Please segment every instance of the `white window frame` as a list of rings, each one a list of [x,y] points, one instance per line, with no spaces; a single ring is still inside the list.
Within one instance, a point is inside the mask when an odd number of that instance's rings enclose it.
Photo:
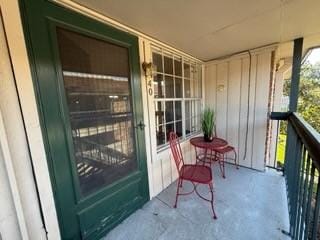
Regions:
[[[174,64],[173,67],[173,75],[165,73],[164,64],[164,56],[171,56],[173,60],[173,64],[175,59],[181,60],[182,73],[181,77],[182,81],[182,98],[155,98],[154,96],[152,103],[155,110],[150,113],[154,115],[153,117],[156,123],[155,109],[156,111],[155,104],[158,102],[164,102],[164,107],[163,111],[165,114],[165,102],[172,101],[177,101],[181,102],[182,126],[182,136],[179,138],[183,141],[187,140],[193,136],[198,135],[201,131],[201,114],[203,107],[204,92],[203,85],[203,64],[190,58],[178,54],[163,48],[152,45],[151,48],[151,60],[153,63],[153,53],[161,54],[162,60],[162,72],[158,71],[154,74],[161,74],[163,77],[168,76],[173,78],[174,84],[174,89],[173,91],[175,95],[176,89],[175,78],[181,76],[175,75],[175,69]],[[192,71],[192,66],[195,66],[201,75],[198,75],[198,84],[200,85],[200,89],[197,89],[200,96],[196,97],[185,97],[185,76],[184,63],[187,62],[190,64],[190,77],[188,78],[190,81],[190,91],[194,90],[192,82],[194,78]],[[198,106],[200,109],[195,110],[199,115],[186,116],[186,101],[189,101],[191,105],[194,103],[199,102]],[[190,133],[186,134],[186,120],[189,119],[192,121],[198,117],[198,129]],[[164,138],[165,143],[157,146],[157,140],[156,143],[157,152],[167,149],[169,144],[166,139],[166,130],[164,130]],[[174,116],[173,121],[168,122],[174,124],[175,129],[176,118],[176,114],[174,106],[173,108],[174,112]],[[156,135],[158,124],[154,123],[155,129],[154,127],[153,131]],[[164,115],[164,121],[162,125],[165,129],[167,123]],[[165,96],[165,87],[163,96]],[[192,106],[190,107],[192,110]]]

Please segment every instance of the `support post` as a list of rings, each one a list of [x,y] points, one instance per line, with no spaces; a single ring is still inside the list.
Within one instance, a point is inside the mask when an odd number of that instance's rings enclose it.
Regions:
[[[286,148],[285,155],[285,161],[284,174],[286,178],[287,184],[289,188],[289,197],[288,195],[290,222],[290,228],[289,232],[291,236],[294,236],[295,231],[296,211],[295,207],[297,203],[296,200],[297,194],[299,190],[297,186],[298,182],[297,174],[299,169],[299,164],[297,164],[301,155],[297,158],[297,138],[296,134],[293,129],[292,125],[290,125],[290,121],[288,121],[287,134]],[[294,42],[292,72],[291,84],[289,100],[289,118],[291,113],[297,111],[298,100],[299,94],[299,88],[301,65],[303,46],[303,38],[299,38],[294,40]]]
[[[297,107],[299,94],[299,85],[300,79],[301,63],[302,59],[303,43],[303,38],[299,38],[294,40],[293,58],[292,71],[292,75],[290,92],[289,101],[290,99],[289,106],[289,112],[293,112],[297,111]]]

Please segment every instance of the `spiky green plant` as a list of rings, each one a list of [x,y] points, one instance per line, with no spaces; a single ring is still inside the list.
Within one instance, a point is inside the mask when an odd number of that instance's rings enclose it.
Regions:
[[[209,108],[206,108],[203,113],[202,116],[202,128],[203,134],[208,136],[212,136],[214,128],[215,122],[214,110]]]

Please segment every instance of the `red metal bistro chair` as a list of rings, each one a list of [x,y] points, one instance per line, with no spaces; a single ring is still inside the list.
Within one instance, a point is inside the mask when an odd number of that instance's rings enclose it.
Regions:
[[[219,164],[220,170],[222,174],[222,177],[225,178],[225,160],[227,159],[234,160],[235,165],[238,170],[239,168],[237,161],[237,154],[235,148],[232,146],[229,145],[220,149],[215,149],[214,151],[215,159],[217,159]],[[227,157],[228,152],[233,154],[233,157]]]
[[[234,162],[237,170],[238,168],[239,170],[239,165],[237,161],[237,154],[235,148],[235,147],[228,145],[228,146],[220,148],[214,150],[214,158],[218,161],[221,173],[222,173],[222,177],[225,178],[225,160],[229,159],[230,160],[234,160]],[[229,154],[231,153],[234,155],[231,157],[227,157],[227,154]],[[216,127],[214,130],[215,136],[217,136]]]
[[[207,165],[211,168],[212,164],[216,162],[219,164],[220,170],[221,173],[223,178],[225,178],[225,160],[233,160],[237,169],[239,169],[238,163],[237,160],[237,154],[235,148],[227,143],[226,141],[220,138],[214,138],[221,142],[222,141],[226,143],[226,145],[225,146],[217,147],[219,146],[212,147],[208,149],[203,149],[201,146],[200,149],[196,149],[200,146],[193,144],[195,148],[196,157],[197,161]],[[229,155],[232,154],[231,156]]]
[[[213,190],[213,185],[212,174],[211,169],[207,166],[198,165],[192,164],[184,164],[183,156],[182,153],[178,137],[174,132],[170,132],[169,138],[171,151],[176,165],[179,176],[177,187],[176,198],[174,208],[177,208],[178,195],[188,195],[194,192],[201,198],[206,201],[210,202],[213,214],[213,219],[217,219],[214,208],[213,203],[214,199]],[[208,184],[211,194],[211,199],[207,199],[200,195],[197,189],[198,184]],[[193,191],[186,193],[180,193],[178,188],[182,187],[183,180],[190,181],[193,185]]]

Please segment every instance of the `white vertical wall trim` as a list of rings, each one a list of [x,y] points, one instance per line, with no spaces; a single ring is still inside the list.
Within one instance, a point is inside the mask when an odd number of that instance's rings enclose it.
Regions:
[[[239,124],[240,126],[240,130],[239,139],[242,139],[239,143],[238,156],[239,164],[247,167],[251,167],[251,160],[250,160],[246,157],[247,153],[245,152],[246,144],[249,142],[244,140],[246,140],[246,135],[248,134],[249,128],[247,129],[248,119],[249,102],[248,104],[249,96],[249,79],[250,61],[249,57],[247,58],[243,58],[242,61],[242,83],[240,91],[241,98],[240,107],[240,120]]]
[[[205,75],[204,79],[211,79],[213,80],[209,82],[205,82],[204,80],[203,87],[203,91],[205,92],[204,103],[206,105],[214,106],[214,109],[216,109],[216,100],[217,94],[215,94],[216,90],[216,69],[217,67],[215,66],[211,66],[213,67],[205,67]]]
[[[17,214],[16,215],[17,210],[15,206],[12,194],[12,190],[10,185],[10,181],[8,176],[4,158],[5,158],[2,148],[1,139],[0,140],[0,201],[1,205],[0,218],[0,234],[2,239],[19,240],[22,238],[21,233],[19,226]],[[1,135],[2,130],[0,134]]]
[[[14,168],[12,164],[12,160],[10,152],[6,134],[2,117],[1,110],[0,113],[0,150],[2,150],[4,161],[9,182],[12,196],[18,221],[18,223],[22,239],[29,239],[28,233],[27,229],[22,205],[15,174]],[[11,231],[11,229],[5,229],[5,231]],[[4,219],[4,221],[8,221],[8,219]],[[0,205],[4,204],[1,201]],[[10,226],[9,224],[8,227]]]
[[[269,98],[268,112],[272,112],[273,111],[273,107],[271,103],[274,103],[275,87],[275,70],[276,66],[275,59],[276,58],[275,51],[271,52],[270,72],[270,77],[271,81],[270,82],[269,89],[270,89],[268,98]],[[266,157],[265,162],[267,166],[271,166],[270,164],[271,154],[273,150],[271,144],[273,130],[273,126],[272,122],[274,122],[270,119],[268,119],[267,125],[266,146],[266,154],[265,152]]]
[[[230,81],[230,61],[228,61],[227,64],[227,75],[226,92],[227,96],[226,101],[226,108],[227,106],[226,113],[226,126],[227,126],[225,130],[225,135],[228,139],[228,132],[229,126],[228,128],[229,122],[229,95],[230,91],[229,87]]]
[[[217,131],[217,135],[223,138],[226,138],[226,131],[227,125],[226,127],[227,109],[227,89],[228,73],[227,75],[228,69],[228,62],[224,62],[217,65],[217,89],[216,96],[217,94],[216,109],[216,117]]]
[[[242,108],[240,107],[238,113],[238,143],[237,147],[238,155],[238,159],[240,156],[239,150],[240,148],[240,141],[241,141],[240,137],[241,121],[240,123],[241,119],[241,109]],[[240,106],[241,106],[242,101],[242,97],[241,90],[243,86],[243,59],[240,59],[241,63],[240,76],[240,83],[239,96],[240,94],[239,100]],[[239,159],[238,160],[239,162]]]
[[[2,154],[9,182],[11,192],[14,204],[21,236],[25,239],[29,239],[28,233],[27,229],[24,215],[17,181],[9,146],[7,135],[2,115],[2,107],[5,105],[10,106],[10,111],[13,111],[14,106],[13,102],[9,101],[9,95],[12,96],[12,92],[9,90],[13,90],[10,86],[12,87],[14,79],[13,79],[11,66],[6,41],[5,32],[3,26],[1,11],[0,12],[0,76],[0,99],[3,99],[2,104],[0,104],[0,150]],[[13,95],[16,96],[15,90]],[[0,202],[1,205],[5,203]],[[10,231],[9,228],[5,230]],[[5,218],[4,221],[8,221]]]
[[[149,55],[150,57],[150,48],[148,44],[141,38],[139,38],[139,50],[140,62],[141,80],[141,84],[143,108],[143,114],[144,118],[143,120],[145,124],[145,143],[146,147],[147,167],[148,173],[149,193],[149,197],[153,196],[153,181],[152,160],[152,153],[151,142],[152,140],[150,128],[149,113],[148,109],[150,108],[148,98],[148,88],[147,81],[153,80],[151,79],[147,79],[145,75],[145,73],[142,67],[142,63],[145,62],[150,62]]]
[[[267,48],[259,49],[246,54],[241,54],[237,56],[225,59],[206,63],[206,73],[205,77],[206,91],[214,94],[216,96],[206,96],[205,100],[207,105],[216,109],[217,136],[228,139],[229,143],[237,148],[239,161],[240,165],[264,171],[265,165],[265,147],[267,128],[267,118],[269,98],[270,74],[271,52],[275,50],[274,46]],[[216,86],[215,91],[212,91],[212,86]],[[215,98],[215,101],[210,100]]]
[[[268,102],[269,104],[270,84],[273,81],[270,74],[271,70],[271,60],[272,54],[269,52],[259,55],[259,62],[257,74],[256,87],[255,112],[256,112],[255,116],[255,120],[254,125],[255,123],[254,140],[254,148],[256,149],[253,153],[253,163],[255,164],[255,168],[260,169],[264,168],[266,161],[266,151],[265,150],[267,137],[268,115],[269,107]],[[256,147],[261,145],[265,146],[264,148]]]
[[[250,153],[251,159],[251,168],[254,168],[254,161],[253,157],[254,151],[254,144],[255,138],[254,140],[255,134],[255,127],[256,109],[256,101],[257,83],[257,78],[259,62],[259,55],[256,55],[255,58],[256,60],[255,65],[256,65],[254,69],[255,69],[255,75],[253,79],[254,83],[254,88],[253,97],[253,101],[251,102],[253,106],[252,121],[252,128],[251,135],[252,133],[251,150],[251,155]]]
[[[249,80],[248,94],[249,102],[247,103],[249,107],[248,108],[248,120],[247,118],[248,123],[248,127],[247,132],[248,130],[247,137],[247,142],[246,140],[247,147],[245,151],[246,158],[248,158],[249,165],[252,169],[252,161],[253,141],[253,135],[254,129],[253,131],[254,121],[254,104],[255,94],[254,96],[255,90],[255,84],[256,74],[257,68],[256,70],[257,64],[257,56],[252,56],[251,65],[251,71],[250,76],[248,82]]]
[[[236,147],[236,149],[239,149],[239,118],[240,110],[239,106],[241,94],[240,95],[241,85],[241,71],[242,73],[241,64],[242,59],[234,59],[229,62],[229,70],[228,93],[228,108],[227,131],[227,138],[230,144]]]
[[[202,73],[201,75],[202,77],[201,81],[202,99],[201,104],[202,110],[204,106],[204,102],[206,97],[205,85],[205,81],[204,81],[206,73],[206,69],[204,65],[202,65],[201,69]]]
[[[163,174],[163,165],[162,160],[157,161],[157,150],[156,146],[157,146],[155,134],[155,128],[156,130],[154,111],[155,113],[154,102],[154,96],[147,94],[147,89],[144,101],[147,103],[144,107],[144,115],[148,118],[146,121],[149,126],[148,130],[149,132],[148,141],[146,140],[147,145],[150,150],[149,162],[151,167],[148,169],[149,179],[152,174],[152,183],[149,182],[150,194],[150,198],[151,198],[158,194],[163,188],[164,177]],[[152,42],[144,38],[140,37],[140,41],[144,43],[144,49],[140,49],[140,55],[144,56],[146,62],[152,62],[152,53],[151,48]],[[142,81],[146,81],[144,76],[141,77]],[[153,84],[151,87],[153,88]]]
[[[215,95],[215,99],[214,106],[216,110],[217,108],[217,101],[218,97],[217,90],[218,85],[217,87],[218,79],[217,81],[218,77],[218,65],[213,66],[215,67],[215,78],[214,80],[216,88],[215,87],[215,92],[210,93]]]

